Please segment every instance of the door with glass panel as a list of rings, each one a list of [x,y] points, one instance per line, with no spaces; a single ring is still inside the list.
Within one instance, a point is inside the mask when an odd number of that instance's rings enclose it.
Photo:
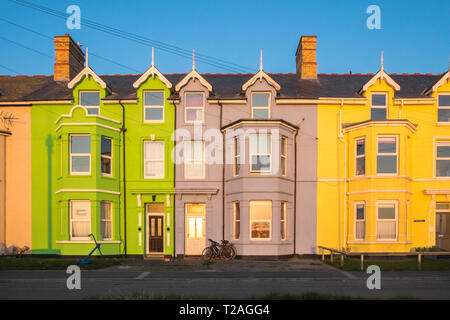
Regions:
[[[185,211],[186,209],[185,220],[185,255],[201,255],[202,251],[205,247],[206,244],[205,239],[205,204],[186,204]]]
[[[164,204],[159,203],[146,204],[147,220],[147,254],[162,254],[164,251]]]
[[[450,203],[437,203],[436,206],[436,246],[444,250],[450,251]]]

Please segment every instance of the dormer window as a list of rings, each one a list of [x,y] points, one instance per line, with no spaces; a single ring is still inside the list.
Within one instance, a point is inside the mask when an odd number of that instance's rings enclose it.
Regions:
[[[371,120],[386,120],[387,118],[387,94],[385,93],[375,93],[371,95]]]
[[[164,122],[164,91],[144,91],[144,122]]]
[[[202,93],[186,93],[185,96],[185,123],[203,122],[204,106],[204,94]]]
[[[450,123],[450,94],[439,94],[438,97],[438,122],[446,123]]]
[[[252,118],[255,119],[269,119],[270,117],[270,93],[253,93],[251,97]]]
[[[81,91],[80,94],[80,104],[86,108],[88,112],[88,114],[99,114],[100,102],[100,93],[97,91]]]

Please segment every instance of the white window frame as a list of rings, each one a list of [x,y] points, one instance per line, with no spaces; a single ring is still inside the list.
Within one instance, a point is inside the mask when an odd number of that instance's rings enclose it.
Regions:
[[[271,200],[250,200],[249,203],[249,237],[251,241],[271,241],[272,239],[272,229],[273,209],[273,204]],[[271,211],[271,215],[270,219],[258,219],[252,220],[251,213],[251,204],[255,202],[265,202],[270,203]],[[269,238],[253,238],[252,235],[252,226],[253,222],[269,222]]]
[[[112,177],[113,173],[113,139],[109,137],[105,136],[101,136],[101,139],[105,138],[111,141],[111,156],[103,155],[100,150],[100,167],[101,175],[107,177]],[[110,167],[111,173],[103,173],[102,170],[102,165],[101,167],[102,160],[103,158],[111,160],[110,161]],[[100,148],[101,150],[101,141],[100,143]]]
[[[446,180],[450,179],[450,176],[438,176],[437,173],[437,161],[440,160],[446,160],[450,161],[450,157],[442,157],[438,158],[437,151],[438,146],[441,145],[446,145],[450,146],[450,141],[440,140],[436,141],[435,140],[434,161],[434,175],[436,179],[445,180]]]
[[[385,109],[386,111],[386,116],[384,120],[388,120],[388,93],[386,92],[372,92],[370,96],[370,100],[371,112],[372,112],[372,109]],[[375,95],[383,95],[385,96],[385,100],[386,102],[385,106],[373,106],[372,103],[372,96]],[[371,121],[372,119],[372,114],[371,115]],[[376,121],[375,118],[374,120]]]
[[[358,241],[363,241],[365,240],[366,230],[366,205],[365,201],[358,201],[354,203],[354,218],[355,216],[354,223],[354,239]],[[357,224],[358,222],[362,222],[364,225],[364,237],[362,238],[358,238],[357,235]],[[363,207],[364,213],[364,219],[358,219],[357,216],[357,210],[360,205],[364,206]]]
[[[91,109],[98,109],[98,113],[96,114],[88,113],[91,115],[100,115],[100,106],[101,102],[100,91],[96,90],[80,90],[79,93],[79,104],[81,105],[88,110]],[[99,105],[97,106],[86,106],[82,105],[82,98],[81,100],[82,93],[87,93],[85,92],[90,93],[88,92],[93,92],[98,93],[99,97]]]
[[[240,174],[241,166],[241,149],[240,151],[241,143],[240,138],[239,136],[235,136],[233,139],[233,176],[237,176]],[[237,171],[238,166],[237,166],[239,163],[239,171]],[[238,146],[238,141],[239,143],[239,149]]]
[[[283,176],[287,176],[287,165],[288,149],[287,151],[288,145],[288,139],[286,136],[282,136],[281,138],[280,151],[280,159],[281,163],[280,164],[281,174]],[[283,149],[283,145],[284,147],[285,154],[284,155],[282,151]],[[284,173],[283,171],[283,167],[281,164],[282,163],[284,163]]]
[[[251,115],[252,119],[264,119],[262,118],[255,118],[254,115],[253,111],[256,109],[257,110],[268,110],[268,118],[266,119],[270,119],[271,117],[271,101],[272,93],[269,91],[264,91],[260,92],[252,92],[251,95]],[[269,96],[268,101],[268,105],[267,107],[253,106],[253,96],[256,94],[268,94]]]
[[[69,205],[69,228],[70,239],[73,240],[90,240],[90,237],[74,237],[72,233],[72,225],[74,220],[72,219],[72,215],[73,203],[78,202],[84,202],[89,203],[89,219],[75,219],[76,222],[89,221],[90,228],[89,234],[93,233],[92,232],[92,214],[91,201],[89,200],[70,200]]]
[[[378,135],[377,138],[377,147],[376,145],[377,151],[376,159],[377,163],[376,170],[376,175],[379,176],[398,176],[399,172],[399,140],[398,136],[394,135]],[[396,142],[396,153],[395,151],[396,161],[396,172],[394,173],[379,173],[378,170],[378,156],[393,156],[394,154],[392,153],[379,153],[379,142],[380,138],[394,138]]]
[[[280,222],[280,238],[283,242],[284,241],[287,239],[287,203],[288,202],[284,201],[282,202],[281,203]],[[282,219],[282,214],[284,211],[284,219]],[[283,234],[284,232],[284,236],[283,238]],[[284,223],[284,224],[282,223],[283,221]],[[284,227],[281,226],[284,225]]]
[[[355,138],[355,176],[365,176],[366,174],[366,141],[365,137]],[[357,173],[358,163],[358,159],[361,159],[359,158],[364,158],[364,164],[365,162],[364,169],[364,174],[359,174]],[[360,141],[363,140],[364,142],[364,153],[363,155],[359,155],[357,154],[357,150],[358,142]],[[378,144],[377,146],[377,152],[378,150]],[[378,143],[378,140],[377,141]]]
[[[71,149],[72,144],[72,140],[71,138],[75,136],[88,136],[91,138],[91,134],[70,134],[69,137],[69,165],[70,175],[91,175],[92,165],[92,155],[91,157],[92,149],[92,139],[90,139],[91,152],[87,154],[88,153],[78,153],[72,154],[72,147]],[[85,172],[73,172],[72,169],[72,157],[74,156],[88,156],[89,158],[89,171]]]
[[[185,109],[185,123],[204,123],[205,115],[205,93],[203,92],[186,92],[184,93]],[[202,107],[188,107],[187,104],[187,96],[190,94],[201,94],[202,96]],[[187,116],[188,110],[202,110],[202,119],[200,120],[187,120]]]
[[[202,144],[202,155],[201,159],[187,159],[187,156],[186,151],[184,153],[184,175],[185,179],[204,179],[205,177],[205,142],[202,140],[185,140],[184,143],[184,150],[186,150],[187,150],[187,146],[190,142],[192,144],[195,142],[201,142]],[[202,162],[202,176],[189,176],[188,173],[187,166],[192,163],[194,163],[199,161],[201,160]],[[195,152],[191,152],[191,153],[195,158]]]
[[[111,237],[109,238],[104,238],[102,233],[101,235],[102,237],[102,240],[112,240],[113,238],[113,211],[113,202],[111,201],[101,201],[101,211],[103,208],[103,204],[105,203],[109,203],[110,207],[110,219],[102,219],[101,212],[100,215],[100,231],[102,223],[106,222],[110,222],[110,229],[111,227],[110,233]]]
[[[396,200],[379,200],[377,201],[376,202],[376,241],[382,242],[391,241],[397,241],[398,239],[398,201]],[[396,236],[395,238],[391,238],[379,239],[378,236],[378,222],[392,222],[395,221],[395,226]],[[378,216],[378,210],[380,206],[381,205],[394,205],[395,209],[395,219],[379,219]]]
[[[143,165],[143,173],[144,179],[164,179],[165,177],[165,141],[161,140],[144,140],[143,143],[143,160],[144,158]],[[162,159],[154,159],[146,158],[146,145],[147,143],[151,145],[152,143],[156,143],[163,144],[163,150],[164,150]],[[163,164],[162,168],[162,172],[158,175],[154,176],[150,176],[146,175],[146,163],[148,162],[160,162]]]
[[[439,93],[437,96],[437,114],[436,112],[437,119],[437,123],[440,125],[450,125],[450,121],[439,121],[439,109],[450,109],[450,106],[439,106],[439,96],[444,95],[450,95],[450,93]]]
[[[233,239],[235,240],[239,240],[241,232],[241,221],[242,215],[239,201],[234,201],[233,204]],[[236,237],[236,223],[239,222],[239,237]],[[239,206],[239,210],[240,214],[239,219],[236,218],[236,209],[237,205]]]
[[[250,173],[267,174],[272,174],[272,161],[273,163],[272,154],[272,137],[271,133],[253,133],[249,135],[249,155]],[[258,136],[260,135],[264,135],[269,136],[269,143],[268,148],[269,146],[270,152],[268,153],[252,153],[252,149],[251,145],[252,141],[252,136]],[[255,156],[265,156],[263,155],[267,156],[268,154],[270,161],[270,167],[269,171],[253,170],[252,167],[252,157]],[[258,138],[256,138],[256,141],[258,141]]]
[[[143,106],[143,122],[146,123],[164,123],[165,121],[165,92],[162,90],[144,90],[142,94]],[[162,92],[163,94],[163,105],[159,106],[153,105],[146,105],[145,102],[145,93],[148,92]],[[162,120],[147,120],[146,117],[146,110],[148,109],[162,109]]]

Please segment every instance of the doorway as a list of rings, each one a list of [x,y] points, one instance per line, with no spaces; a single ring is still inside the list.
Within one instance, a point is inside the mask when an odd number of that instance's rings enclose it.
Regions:
[[[164,254],[164,204],[155,203],[146,205],[147,220],[147,254]]]
[[[437,203],[436,206],[436,246],[446,251],[450,251],[450,203]]]
[[[205,204],[185,204],[185,255],[200,255],[205,247]]]

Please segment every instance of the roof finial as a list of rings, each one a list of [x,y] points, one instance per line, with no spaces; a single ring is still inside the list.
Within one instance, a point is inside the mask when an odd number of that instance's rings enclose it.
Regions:
[[[383,51],[381,51],[381,70],[384,70],[383,59]]]
[[[193,61],[192,70],[195,70],[195,49],[193,49]]]
[[[86,47],[86,57],[85,61],[86,63],[85,62],[86,67],[89,67],[88,52],[88,47]]]
[[[152,55],[151,66],[154,66],[154,47],[152,47]]]
[[[263,52],[261,49],[260,54],[260,71],[264,70],[263,69]]]

